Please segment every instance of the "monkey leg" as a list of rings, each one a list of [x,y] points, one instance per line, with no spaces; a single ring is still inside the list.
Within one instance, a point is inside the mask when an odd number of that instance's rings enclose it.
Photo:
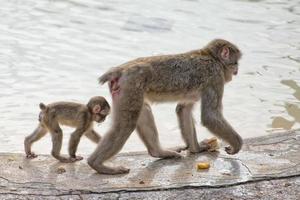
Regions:
[[[194,105],[194,103],[184,104],[186,103],[179,103],[176,108],[176,112],[179,125],[181,132],[182,137],[186,145],[186,147],[180,147],[176,150],[180,152],[182,150],[186,150],[186,149],[191,153],[197,153],[202,152],[209,149],[209,145],[203,142],[202,141],[199,145],[198,142],[195,128],[194,121],[192,114],[192,110]]]
[[[101,137],[97,132],[92,129],[87,131],[84,133],[85,136],[93,142],[98,144],[101,139]]]
[[[62,145],[62,139],[63,135],[62,131],[57,122],[52,122],[52,125],[50,126],[48,126],[48,128],[51,134],[52,140],[52,148],[51,155],[55,158],[62,162],[73,162],[75,161],[71,159],[66,157],[61,156],[60,153]]]
[[[120,151],[130,135],[134,131],[143,103],[143,90],[136,88],[130,87],[130,85],[123,85],[120,94],[116,94],[113,98],[113,106],[114,110],[113,117],[113,122],[112,126],[109,131],[105,134],[99,143],[95,151],[91,155],[88,159],[88,164],[95,170],[99,173],[106,174],[117,174],[128,173],[130,169],[120,166],[116,167],[112,167],[104,165],[103,163],[110,158],[116,154]],[[135,85],[133,82],[131,85]]]
[[[31,153],[31,148],[32,144],[40,139],[47,134],[47,129],[40,124],[38,126],[31,135],[27,136],[24,141],[24,145],[26,156],[26,157],[31,159],[37,157],[32,151]]]
[[[201,112],[201,119],[202,123],[208,130],[228,143],[230,146],[226,147],[225,150],[228,154],[235,154],[239,152],[243,145],[243,141],[239,134],[238,134],[224,118],[222,112],[222,97],[223,87],[219,87],[213,86],[215,87],[209,87],[205,89],[202,93]]]
[[[145,144],[150,155],[154,157],[163,158],[177,158],[181,157],[181,155],[175,151],[169,150],[165,150],[161,148],[158,136],[158,132],[156,127],[155,125],[154,118],[152,113],[151,108],[146,102],[143,106],[141,113],[138,120],[137,127],[137,131],[144,144]]]
[[[132,115],[131,116],[131,112],[126,113],[126,117],[124,111],[122,111],[124,114],[124,119],[114,120],[113,125],[110,130],[106,133],[99,143],[96,149],[88,159],[88,164],[99,173],[106,174],[117,174],[128,173],[130,169],[120,166],[114,167],[110,167],[102,164],[107,160],[119,152],[127,140],[128,138],[135,128],[136,124],[133,122],[137,120],[136,114]],[[116,115],[120,114],[120,112],[116,112]],[[127,119],[129,123],[126,124]],[[115,117],[118,118],[120,117]]]
[[[71,135],[69,142],[68,151],[69,151],[70,159],[74,159],[74,161],[82,160],[84,158],[80,156],[76,156],[76,153],[78,145],[82,135],[85,131],[85,129],[79,128],[75,130]]]

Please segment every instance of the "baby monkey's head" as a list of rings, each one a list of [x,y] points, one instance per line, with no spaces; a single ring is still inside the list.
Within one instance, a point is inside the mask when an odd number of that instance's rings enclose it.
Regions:
[[[106,117],[110,112],[110,107],[108,103],[104,97],[100,96],[95,96],[90,99],[87,105],[87,106],[89,110],[92,115],[93,119],[93,121],[95,121],[99,123],[104,121]]]

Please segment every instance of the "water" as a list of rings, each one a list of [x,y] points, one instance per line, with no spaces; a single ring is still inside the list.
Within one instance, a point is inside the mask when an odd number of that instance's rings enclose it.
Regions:
[[[300,128],[300,2],[296,0],[239,1],[235,0],[222,1],[172,0],[139,1],[125,0],[104,1],[94,0],[25,0],[2,0],[0,10],[0,128],[0,152],[23,152],[23,140],[26,135],[30,134],[37,124],[39,102],[47,103],[62,100],[86,103],[91,96],[102,95],[111,101],[107,86],[97,85],[97,78],[106,70],[136,57],[183,52],[200,48],[213,38],[224,38],[238,45],[244,54],[240,67],[239,75],[225,87],[224,106],[224,114],[228,120],[244,138],[258,136],[284,130]],[[154,112],[163,146],[174,146],[182,143],[175,114],[175,104],[154,105]],[[146,149],[134,132],[122,151],[137,151]],[[198,104],[194,112],[199,140],[212,135],[200,125],[200,108]],[[46,136],[33,147],[37,153],[50,153],[50,136]],[[96,146],[84,138],[79,147],[79,152],[85,154],[91,153]],[[110,117],[102,126],[96,126],[96,130],[103,134],[110,124]],[[72,129],[64,128],[66,139]],[[64,140],[64,153],[68,141]]]

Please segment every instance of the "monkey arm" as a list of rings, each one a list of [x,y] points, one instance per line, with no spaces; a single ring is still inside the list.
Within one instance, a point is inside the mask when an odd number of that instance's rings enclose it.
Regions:
[[[80,120],[78,125],[74,132],[72,133],[69,141],[69,145],[68,149],[70,157],[75,158],[76,158],[76,153],[78,145],[82,135],[85,133],[88,128],[90,124],[91,119],[89,119],[87,113],[85,112],[83,112],[78,114],[78,117]]]
[[[225,151],[229,154],[233,154],[238,153],[241,148],[243,143],[242,139],[239,135],[224,118],[222,112],[222,103],[223,89],[224,85],[220,86],[222,84],[216,84],[213,86],[211,86],[203,90],[202,94],[201,103],[201,120],[203,125],[210,131],[214,134],[227,142],[230,146],[225,148]]]
[[[31,148],[32,144],[40,139],[46,135],[47,131],[47,129],[40,124],[38,126],[31,135],[27,136],[24,141],[24,145],[27,159],[28,158],[34,158],[38,156],[31,152]]]
[[[90,129],[84,133],[86,137],[92,141],[97,144],[101,139],[100,133],[99,135],[95,130],[91,129]]]

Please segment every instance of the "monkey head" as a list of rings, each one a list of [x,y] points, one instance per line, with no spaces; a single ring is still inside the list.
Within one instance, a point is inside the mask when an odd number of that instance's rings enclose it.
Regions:
[[[108,103],[105,99],[104,97],[100,96],[95,96],[90,99],[87,105],[87,106],[89,110],[92,115],[93,121],[95,121],[98,123],[103,122],[108,114],[110,113],[110,107]]]
[[[238,48],[233,44],[225,40],[220,39],[216,39],[212,41],[206,46],[206,48],[215,59],[219,60],[222,64],[224,68],[225,81],[228,82],[232,80],[232,76],[238,74],[238,62],[242,55],[242,54]]]

